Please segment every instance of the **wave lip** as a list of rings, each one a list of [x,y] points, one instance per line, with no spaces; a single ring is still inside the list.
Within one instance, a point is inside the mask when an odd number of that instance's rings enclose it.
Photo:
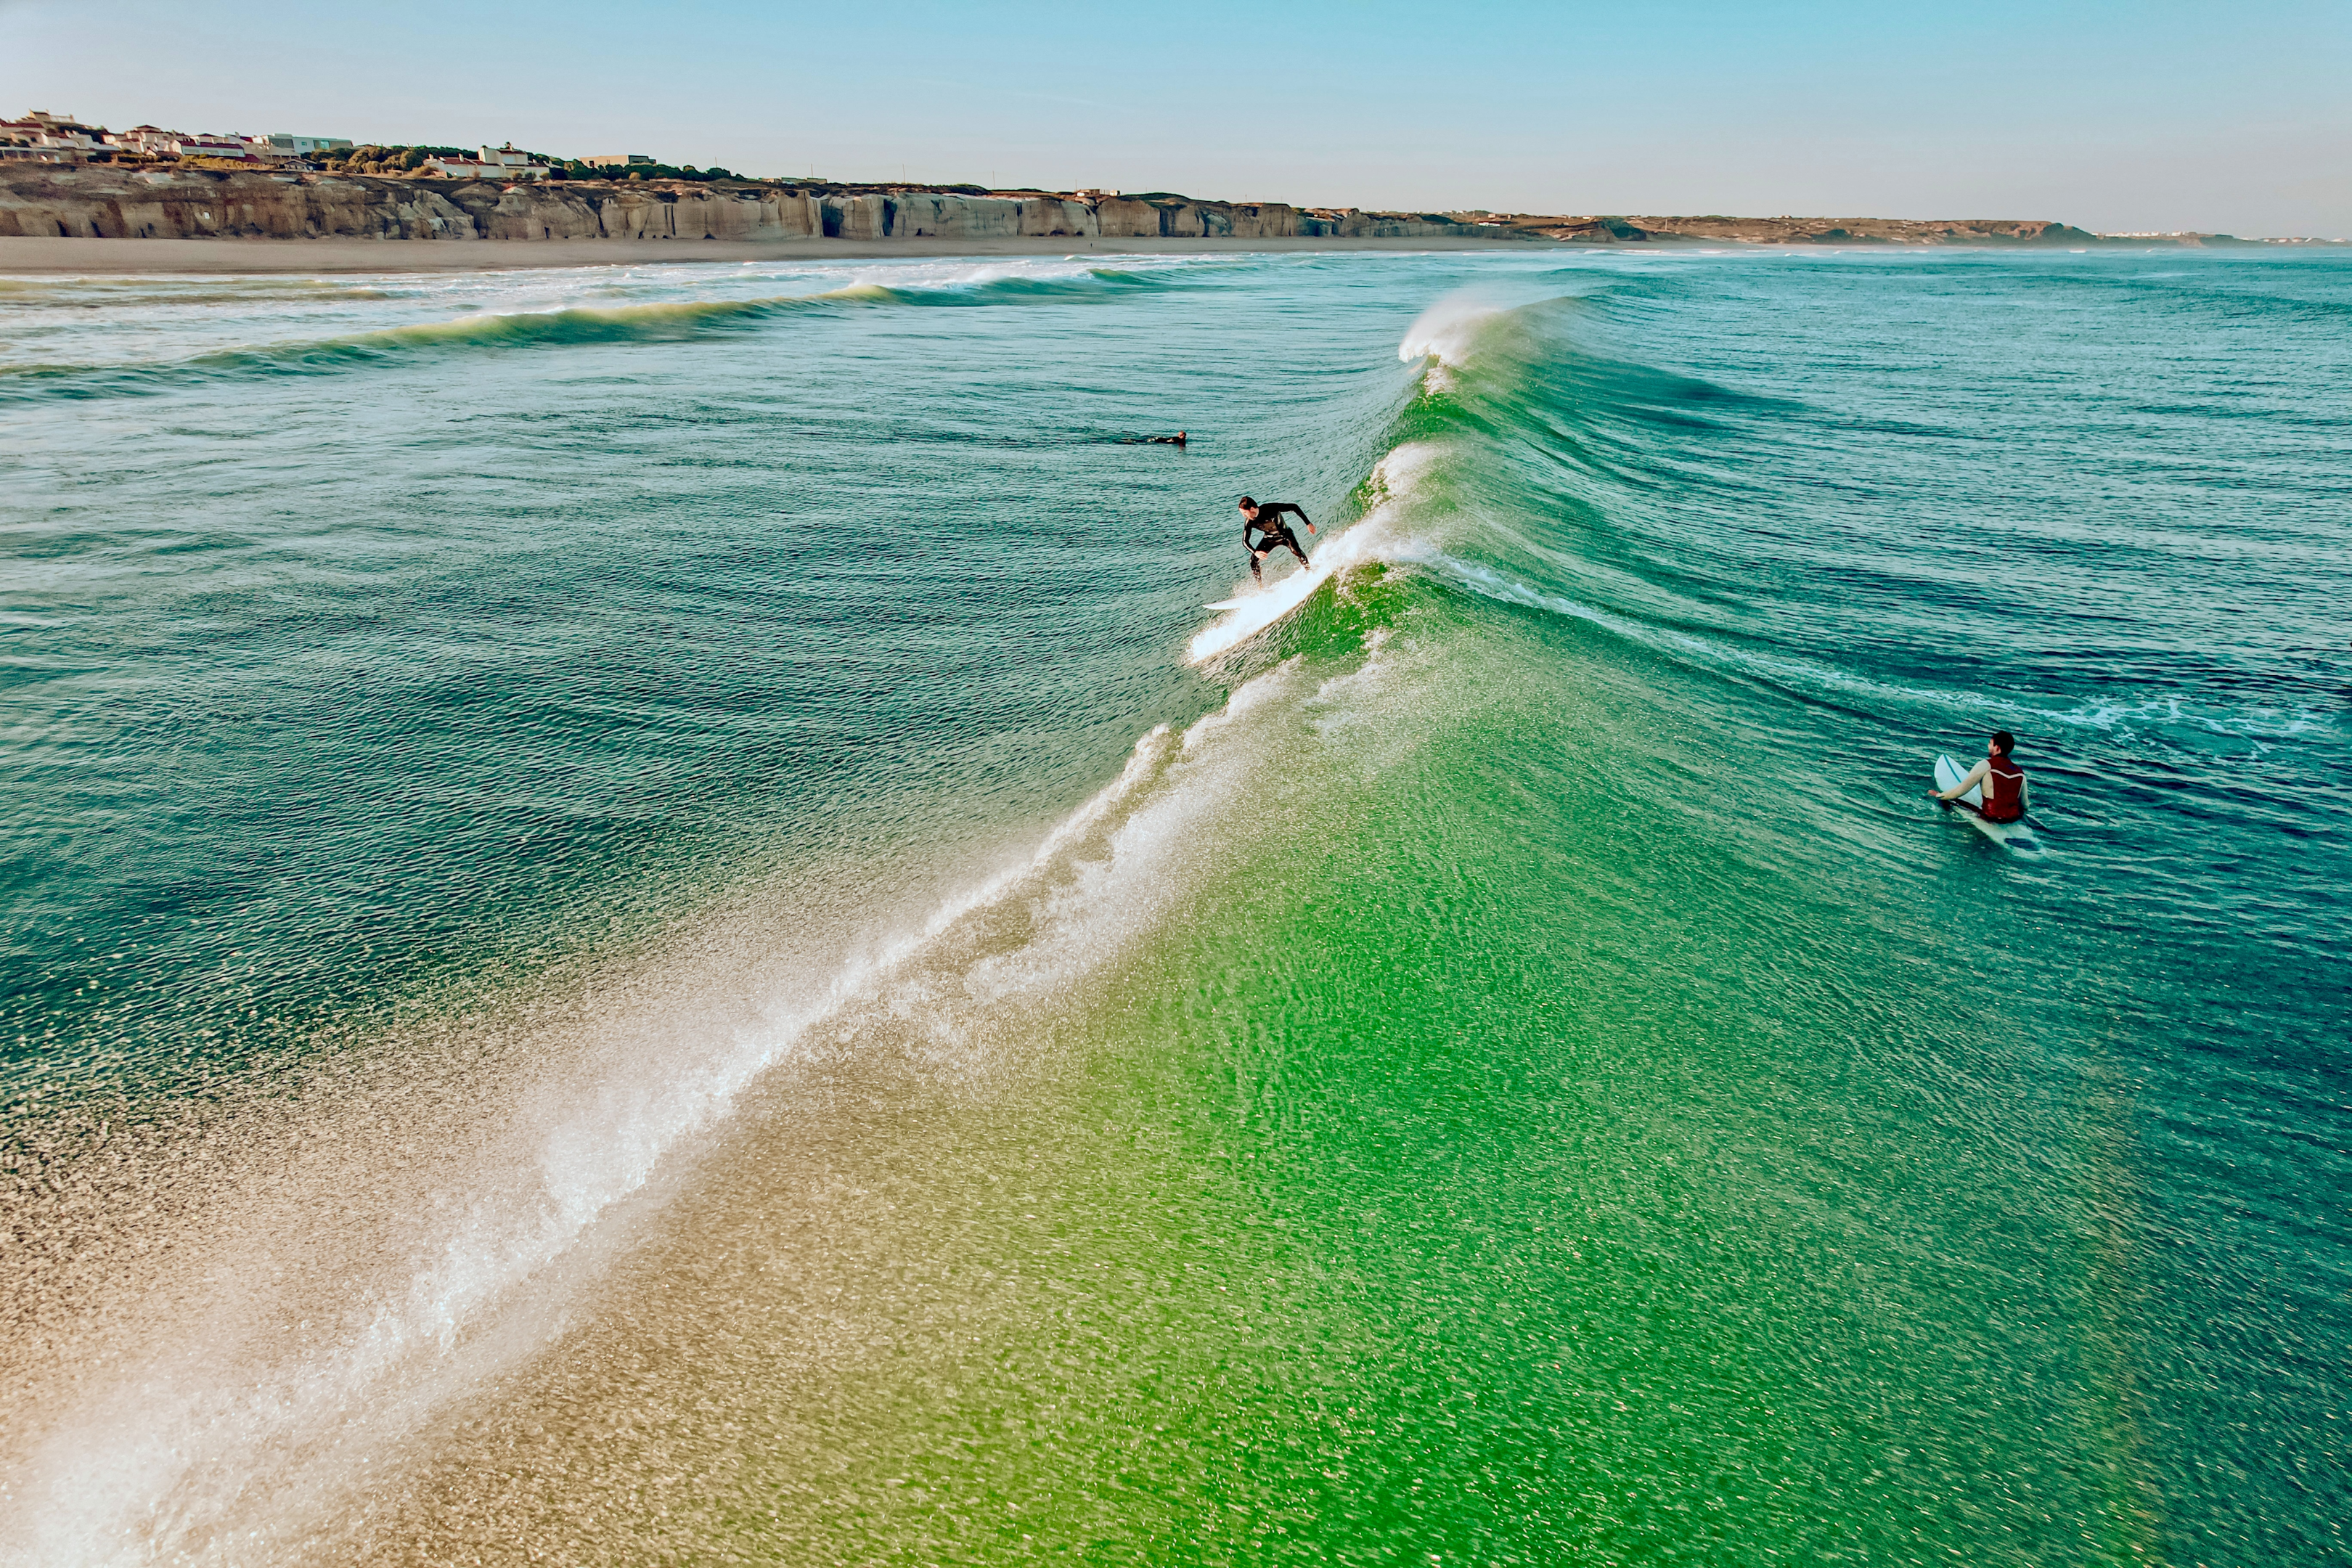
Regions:
[[[1398,348],[1398,359],[1409,363],[1433,357],[1449,366],[1459,366],[1469,357],[1472,342],[1482,329],[1507,311],[1510,307],[1476,290],[1460,290],[1439,300],[1424,309],[1408,329]]]

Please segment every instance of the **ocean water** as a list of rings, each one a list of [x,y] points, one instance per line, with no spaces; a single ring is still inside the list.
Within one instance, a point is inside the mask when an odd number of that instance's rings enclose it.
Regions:
[[[2347,1559],[2352,872],[2352,264],[2325,254],[1550,251],[625,267],[415,277],[0,279],[5,868],[0,887],[0,1562],[2323,1564]],[[1247,585],[1235,495],[1302,502],[1330,576],[1286,619],[1202,609]],[[1994,727],[2018,733],[2042,851],[2005,849],[1922,797],[1938,752],[1972,758]]]

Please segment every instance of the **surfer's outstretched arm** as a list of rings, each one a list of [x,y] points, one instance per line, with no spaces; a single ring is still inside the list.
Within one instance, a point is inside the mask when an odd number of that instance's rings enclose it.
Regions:
[[[1316,527],[1299,506],[1295,503],[1274,502],[1265,504],[1260,510],[1260,520],[1265,521],[1276,519],[1285,512],[1297,515],[1311,533],[1316,532]]]
[[[1927,792],[1930,797],[1946,802],[1957,800],[1970,789],[1983,783],[1990,773],[1990,761],[1981,760],[1950,790]]]

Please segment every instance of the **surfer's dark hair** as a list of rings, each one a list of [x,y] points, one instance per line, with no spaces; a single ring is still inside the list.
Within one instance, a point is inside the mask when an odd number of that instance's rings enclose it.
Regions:
[[[2005,754],[2012,751],[2015,744],[2015,737],[2005,730],[1994,733],[1991,738],[1992,742],[2000,751]]]
[[[1243,507],[1255,507],[1257,504],[1252,497],[1245,495],[1240,498],[1238,504]]]

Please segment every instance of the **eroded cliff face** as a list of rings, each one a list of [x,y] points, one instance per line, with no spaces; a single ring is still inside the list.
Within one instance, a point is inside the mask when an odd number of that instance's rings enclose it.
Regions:
[[[1435,216],[1370,212],[1352,208],[1318,213],[1306,219],[1301,232],[1318,236],[1362,238],[1424,237],[1475,235],[1516,238],[1495,226],[1460,224]]]
[[[745,182],[709,185],[583,182],[518,184],[238,171],[137,171],[110,166],[18,165],[0,167],[0,236],[554,240],[604,238],[755,241],[830,237],[846,239],[1172,237],[1277,237],[1316,231],[1287,204],[1199,204],[1181,197],[1082,199],[1048,194],[990,195],[929,192],[829,192]]]
[[[1112,196],[863,189],[732,181],[718,184],[585,182],[514,184],[238,170],[166,170],[0,163],[0,236],[553,240],[604,238],[752,241],[833,237],[847,240],[1050,238],[1409,238],[1465,237],[1606,245],[1670,240],[1769,244],[2086,245],[2102,237],[2048,221],[1498,216],[1466,224],[1443,215],[1298,208],[1285,203],[1205,203],[1170,194]]]
[[[808,237],[823,233],[820,205],[813,195],[769,186],[498,185],[493,184],[217,171],[136,172],[104,166],[22,165],[0,169],[0,235],[182,238],[220,237],[294,238],[340,237],[398,239],[575,240],[611,237],[751,240]]]

